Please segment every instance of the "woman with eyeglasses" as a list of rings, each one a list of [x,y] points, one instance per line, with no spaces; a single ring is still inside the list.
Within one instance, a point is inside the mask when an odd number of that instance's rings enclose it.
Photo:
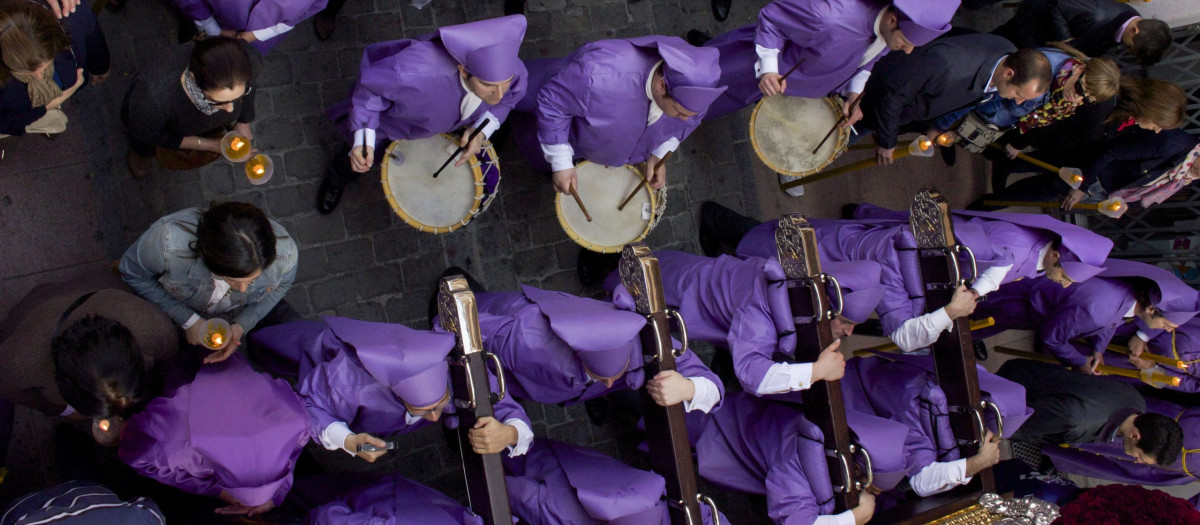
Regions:
[[[153,66],[138,74],[126,96],[122,111],[122,119],[128,130],[130,146],[128,164],[131,174],[138,179],[145,177],[152,169],[151,157],[157,156],[160,162],[176,169],[191,169],[207,164],[219,156],[222,136],[229,128],[248,138],[253,138],[250,125],[255,116],[255,95],[252,86],[261,68],[261,58],[251,46],[242,40],[226,37],[215,37],[173,48]]]
[[[296,275],[298,254],[297,245],[281,225],[268,219],[262,211],[248,203],[228,202],[206,209],[190,208],[165,216],[157,221],[126,251],[119,264],[121,276],[136,292],[165,311],[173,321],[184,329],[188,343],[199,345],[204,337],[206,320],[216,317],[224,318],[232,324],[228,341],[205,359],[205,363],[220,362],[229,357],[241,343],[242,336],[277,307],[292,285]]]
[[[110,69],[109,51],[103,34],[94,15],[87,9],[59,21],[48,5],[36,0],[2,0],[0,4],[0,137],[30,133],[56,134],[65,131],[68,120],[61,107],[86,83],[100,83],[107,77]]]

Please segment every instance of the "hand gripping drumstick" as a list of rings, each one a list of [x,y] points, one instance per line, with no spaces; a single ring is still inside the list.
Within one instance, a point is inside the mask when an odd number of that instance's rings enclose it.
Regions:
[[[648,178],[644,175],[641,183],[637,184],[630,194],[624,199],[618,207],[618,211],[622,211],[623,209],[640,190],[644,186],[648,186]],[[670,157],[673,153],[673,151],[668,151],[659,162],[658,165],[664,164]]]
[[[485,118],[475,130],[471,133],[467,139],[466,144],[457,148],[450,156],[433,175],[433,178],[437,178],[438,176],[449,164],[456,157],[465,150],[466,145],[469,145],[490,122],[490,119]]]
[[[582,202],[575,188],[571,188],[570,193],[581,210],[585,216],[585,217],[588,222],[592,222],[592,218],[588,212],[586,208]]]

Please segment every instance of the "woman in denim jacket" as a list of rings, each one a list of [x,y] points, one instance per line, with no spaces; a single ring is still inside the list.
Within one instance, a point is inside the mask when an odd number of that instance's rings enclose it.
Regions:
[[[261,210],[248,203],[227,202],[208,209],[190,208],[165,216],[154,223],[124,254],[119,266],[122,277],[138,294],[162,308],[172,320],[184,329],[189,343],[200,345],[206,319],[213,317],[227,318],[232,324],[229,342],[204,360],[208,363],[223,361],[236,350],[244,333],[252,328],[280,302],[295,281],[298,255],[296,243],[281,225],[268,219]]]

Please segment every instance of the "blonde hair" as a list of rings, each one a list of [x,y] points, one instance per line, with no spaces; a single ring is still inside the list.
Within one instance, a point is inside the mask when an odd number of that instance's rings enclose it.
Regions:
[[[7,82],[12,75],[12,71],[33,71],[43,64],[52,61],[58,53],[68,48],[70,44],[69,37],[49,9],[38,4],[24,0],[0,0],[0,83]]]
[[[1182,126],[1186,120],[1186,112],[1187,96],[1181,87],[1171,82],[1152,78],[1126,78],[1121,81],[1120,96],[1116,109],[1107,120],[1120,122],[1132,118],[1149,121],[1165,129],[1174,129]]]
[[[1090,58],[1079,50],[1064,42],[1054,42],[1049,45],[1084,63],[1085,67],[1081,80],[1086,88],[1088,95],[1098,102],[1107,101],[1117,94],[1121,85],[1121,70],[1115,61],[1107,57]]]

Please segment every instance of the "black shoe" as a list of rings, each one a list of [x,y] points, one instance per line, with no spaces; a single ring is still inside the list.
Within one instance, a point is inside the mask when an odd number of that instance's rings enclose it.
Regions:
[[[715,233],[711,231],[706,222],[702,220],[699,226],[698,240],[702,251],[707,257],[716,257],[724,253],[722,244]]]
[[[609,410],[609,402],[605,397],[601,397],[585,401],[585,408],[588,418],[592,425],[597,426],[603,426],[607,421]]]
[[[327,176],[322,182],[317,197],[317,210],[322,214],[328,214],[335,210],[339,204],[344,191],[344,187],[335,185]]]
[[[727,19],[731,6],[732,0],[711,0],[711,7],[714,18],[718,21],[723,21]]]
[[[577,261],[577,271],[580,282],[585,286],[595,286],[601,284],[609,274],[619,266],[620,253],[599,253],[581,248]]]
[[[956,151],[957,147],[952,145],[953,146],[942,147],[938,149],[940,149],[941,157],[946,166],[953,167],[956,162]]]
[[[507,15],[524,14],[525,10],[525,0],[505,0],[504,7],[504,14]]]
[[[694,46],[700,47],[712,38],[707,33],[694,29],[690,29],[687,33],[685,38],[688,43]]]
[[[854,215],[859,205],[855,203],[850,203],[844,205],[841,210],[841,214],[842,218],[846,220],[850,220],[854,219]]]
[[[978,361],[984,361],[988,359],[989,353],[987,348],[984,342],[980,340],[973,341],[974,352],[975,356]]]

